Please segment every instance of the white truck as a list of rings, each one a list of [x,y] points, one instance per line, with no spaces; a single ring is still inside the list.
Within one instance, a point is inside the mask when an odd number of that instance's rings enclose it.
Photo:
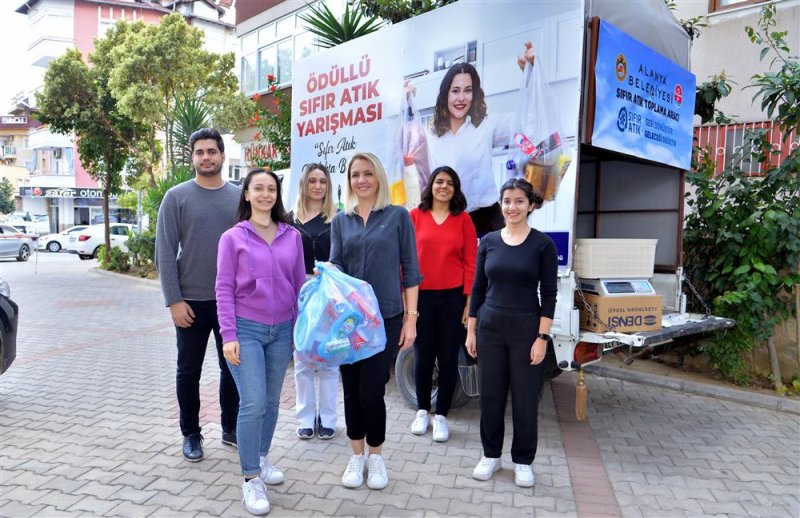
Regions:
[[[691,167],[695,79],[688,70],[691,39],[661,0],[634,2],[629,9],[612,0],[542,0],[534,2],[457,2],[294,63],[292,99],[292,174],[296,179],[306,162],[326,162],[333,173],[334,190],[344,183],[347,157],[357,150],[374,152],[384,162],[391,181],[403,181],[403,165],[409,165],[408,149],[397,149],[397,137],[409,117],[428,125],[450,85],[443,85],[449,67],[465,63],[473,67],[480,76],[480,87],[474,89],[485,102],[494,128],[491,156],[494,189],[510,176],[525,175],[547,193],[545,205],[534,213],[529,223],[553,237],[559,252],[559,290],[547,367],[551,377],[601,360],[603,354],[624,346],[633,350],[663,344],[680,337],[723,329],[735,325],[732,320],[688,312],[682,261],[685,173]],[[413,348],[398,355],[395,372],[398,384],[410,405],[415,405]],[[537,54],[533,69],[546,76],[546,88],[530,89],[531,66],[520,72],[516,59],[530,40]],[[554,146],[559,148],[558,172],[545,181],[535,175],[535,167]],[[641,314],[617,303],[639,297],[650,302]],[[414,113],[408,107],[405,84],[415,85]],[[416,159],[422,169],[451,164],[423,163]],[[455,166],[468,188],[472,179]],[[454,405],[466,402],[465,393],[458,393]],[[436,138],[428,134],[427,148],[437,145]],[[477,391],[471,382],[466,390],[472,397]],[[640,252],[630,268],[624,263]],[[556,112],[542,124],[544,112]],[[291,185],[291,198],[298,186]]]

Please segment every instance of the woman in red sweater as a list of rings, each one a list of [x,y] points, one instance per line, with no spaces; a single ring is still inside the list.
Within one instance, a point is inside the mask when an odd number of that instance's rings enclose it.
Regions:
[[[458,351],[464,340],[463,335],[467,320],[470,294],[473,282],[477,249],[476,231],[471,219],[465,211],[467,204],[457,173],[448,165],[434,169],[429,183],[422,195],[421,203],[410,214],[415,230],[420,269],[423,278],[419,293],[419,316],[417,326],[415,376],[418,410],[410,431],[420,436],[426,432],[430,423],[432,378],[434,363],[438,363],[439,375],[438,379],[439,389],[433,421],[433,441],[448,441],[449,435],[446,417],[449,411],[458,377]]]

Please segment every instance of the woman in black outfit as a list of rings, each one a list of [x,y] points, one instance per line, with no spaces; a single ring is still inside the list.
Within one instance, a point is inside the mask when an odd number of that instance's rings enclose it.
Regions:
[[[293,226],[299,230],[302,238],[306,274],[309,278],[313,272],[315,261],[327,261],[330,253],[330,231],[332,219],[336,212],[333,200],[331,179],[327,168],[322,164],[313,163],[306,166],[301,177],[297,206],[291,217]],[[337,403],[339,384],[339,370],[337,366],[327,365],[312,366],[304,362],[295,351],[294,358],[296,397],[297,436],[301,439],[311,439],[315,433],[323,440],[333,438],[336,432],[337,416]],[[319,389],[319,397],[317,398],[314,378],[318,379]]]
[[[501,207],[506,226],[501,230],[489,233],[480,242],[468,321],[467,350],[472,357],[480,356],[478,364],[481,410],[480,432],[484,455],[473,471],[473,477],[479,480],[489,480],[500,467],[504,430],[504,417],[509,386],[512,398],[513,437],[511,455],[515,467],[515,483],[521,487],[533,487],[534,477],[531,467],[537,449],[538,397],[544,378],[544,360],[556,303],[558,264],[556,248],[551,238],[527,224],[528,217],[535,208],[540,208],[544,198],[524,179],[511,179],[501,187]]]

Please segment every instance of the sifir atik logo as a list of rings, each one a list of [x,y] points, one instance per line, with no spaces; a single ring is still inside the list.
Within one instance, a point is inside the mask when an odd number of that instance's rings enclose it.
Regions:
[[[627,111],[625,107],[621,107],[618,113],[617,127],[620,132],[624,132],[628,124],[627,119],[628,119],[627,115]]]
[[[620,53],[616,59],[615,68],[615,72],[616,78],[620,81],[624,81],[627,76],[627,62],[626,58],[624,54]]]
[[[680,107],[682,105],[683,97],[683,92],[682,85],[679,83],[675,85],[673,93],[673,100],[676,106]]]

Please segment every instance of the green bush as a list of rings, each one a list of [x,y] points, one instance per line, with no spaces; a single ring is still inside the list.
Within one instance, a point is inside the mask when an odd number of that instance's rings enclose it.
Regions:
[[[130,268],[130,259],[127,253],[121,251],[121,249],[112,247],[110,254],[106,253],[105,245],[101,245],[98,252],[98,258],[101,268],[106,270],[120,272],[127,272]]]
[[[757,130],[746,133],[741,152],[731,157],[732,161],[721,174],[716,174],[716,164],[711,150],[701,150],[699,163],[687,178],[695,191],[687,196],[691,212],[687,215],[684,236],[684,251],[687,276],[708,301],[712,301],[714,314],[736,319],[736,327],[700,345],[700,351],[706,354],[713,368],[724,377],[739,383],[749,382],[744,353],[755,347],[769,347],[774,328],[794,315],[793,291],[800,282],[800,179],[800,158],[796,148],[776,166],[776,153],[766,132]],[[800,97],[800,66],[786,44],[787,33],[774,31],[774,4],[763,8],[758,29],[746,28],[752,42],[763,46],[762,59],[771,53],[775,55],[771,67],[779,70],[753,76],[751,87],[757,89],[754,98],[787,136],[800,128],[798,104]],[[753,179],[743,170],[750,161],[761,164],[763,177]],[[780,376],[774,371],[775,390],[782,390]],[[770,348],[770,357],[774,356],[774,348]]]
[[[132,234],[129,238],[126,244],[132,265],[138,267],[148,266],[154,263],[155,255],[155,233],[149,230],[139,234]]]

